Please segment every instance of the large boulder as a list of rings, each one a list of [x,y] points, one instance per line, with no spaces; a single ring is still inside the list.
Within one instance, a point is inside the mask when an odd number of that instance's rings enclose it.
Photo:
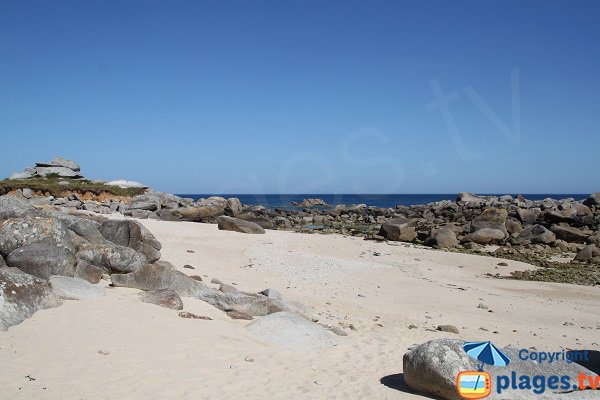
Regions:
[[[511,359],[509,365],[505,367],[484,366],[484,370],[491,374],[492,392],[488,398],[496,400],[505,399],[556,399],[565,398],[588,399],[597,398],[597,394],[592,391],[579,392],[574,395],[567,393],[573,390],[572,385],[578,383],[578,376],[580,372],[591,376],[596,375],[577,363],[571,363],[564,360],[557,360],[551,363],[540,363],[528,360],[521,360],[518,355],[520,350],[508,348],[502,351]],[[457,376],[460,371],[478,371],[478,362],[469,356],[463,349],[464,342],[460,340],[439,339],[427,342],[407,352],[403,358],[403,373],[406,384],[412,389],[418,392],[450,400],[462,400],[457,390]],[[561,382],[553,388],[546,384],[544,393],[535,393],[539,388],[531,384],[531,379],[537,376],[544,377],[544,382],[550,382],[550,376],[559,377],[568,376],[571,383],[567,389],[560,389]],[[512,374],[514,378],[526,376],[530,379],[529,389],[513,389],[509,381]],[[504,388],[497,386],[499,381],[508,387]],[[519,385],[521,380],[512,383]],[[499,380],[498,376],[505,377]]]
[[[132,273],[124,274],[111,274],[112,285],[134,288],[146,291],[153,291],[167,289],[171,289],[181,296],[190,297],[195,297],[209,288],[204,285],[200,282],[179,271],[175,270],[171,264],[166,262],[161,262],[154,264],[148,264],[143,266]]]
[[[111,244],[85,244],[81,246],[80,250],[77,254],[77,258],[88,262],[97,267],[103,268],[107,271],[119,273],[126,273],[135,271],[148,263],[146,256],[130,248],[110,243]]]
[[[557,225],[553,225],[550,229],[555,235],[557,239],[563,240],[570,243],[586,243],[588,235],[584,232],[576,228],[569,226]]]
[[[535,223],[542,212],[540,208],[531,208],[527,209],[523,208],[518,208],[517,211],[517,215],[519,219],[522,223],[527,225]]]
[[[15,268],[0,268],[0,330],[6,330],[11,326],[17,325],[26,319],[31,317],[36,311],[61,305],[62,301],[52,291],[49,283],[19,270]]]
[[[299,350],[312,350],[325,348],[333,346],[337,343],[331,333],[321,326],[297,314],[290,312],[276,312],[258,319],[247,325],[245,328],[262,341],[276,345],[280,347]]]
[[[53,275],[59,275],[72,277],[75,273],[76,258],[74,253],[70,250],[64,247],[60,247],[53,243],[40,242],[26,245],[19,248],[11,252],[6,260],[8,265],[11,267],[17,268],[27,273],[42,279],[47,279]]]
[[[37,176],[46,177],[50,175],[53,175],[64,178],[80,178],[81,176],[78,172],[66,167],[56,166],[39,166],[35,168]]]
[[[183,305],[182,301],[180,297],[174,290],[170,289],[162,289],[160,290],[143,292],[138,294],[139,299],[143,302],[159,305],[159,306],[175,310],[179,310],[183,309]]]
[[[488,228],[483,228],[475,231],[468,235],[467,240],[479,244],[487,244],[492,243],[499,242],[503,241],[506,237],[506,233],[498,229]]]
[[[432,230],[430,236],[426,239],[426,244],[430,246],[436,246],[442,248],[449,248],[458,246],[459,243],[457,239],[454,231],[446,227],[441,228]]]
[[[55,157],[51,162],[51,164],[55,166],[64,167],[72,170],[76,172],[80,172],[80,165],[74,161],[65,159],[64,158],[59,156],[60,157]]]
[[[600,251],[595,244],[591,244],[582,248],[577,254],[574,259],[574,261],[581,262],[592,262],[596,258],[600,258]]]
[[[101,234],[98,229],[101,223],[82,216],[73,215],[68,213],[56,211],[43,211],[40,215],[45,217],[57,219],[63,222],[70,230],[90,243],[107,243],[106,239]]]
[[[104,273],[104,269],[91,265],[91,263],[83,260],[79,260],[76,265],[74,277],[77,277],[86,281],[90,283],[95,284],[99,283]]]
[[[508,214],[506,209],[496,208],[492,207],[486,209],[478,216],[474,218],[471,222],[471,231],[474,232],[481,229],[493,229],[503,231],[506,235],[506,229],[505,225]]]
[[[228,199],[227,200],[226,207],[224,211],[225,215],[234,217],[241,213],[242,211],[242,205],[239,199],[237,198],[230,198]]]
[[[221,216],[217,218],[218,229],[221,230],[235,231],[236,232],[254,234],[264,234],[265,232],[264,228],[257,224],[252,222],[243,220],[236,218],[225,216]]]
[[[51,276],[49,282],[52,287],[52,291],[59,297],[66,300],[86,300],[97,299],[105,296],[106,294],[105,289],[100,286],[94,285],[82,279],[74,277],[58,276]]]
[[[591,194],[584,202],[585,205],[589,207],[596,206],[596,207],[600,206],[600,192],[596,192],[596,193]]]
[[[0,197],[0,220],[14,218],[23,217],[36,211],[34,207],[24,198],[20,196],[6,195]]]
[[[415,225],[414,221],[410,221],[405,219],[400,218],[398,219],[394,219],[384,222],[380,228],[378,235],[382,236],[389,240],[396,241],[412,242],[417,236]]]
[[[71,240],[71,235],[64,223],[55,219],[31,216],[20,218],[13,218],[8,220],[0,226],[0,254],[6,256],[18,248],[28,244],[41,242],[53,244],[74,251],[73,244]]]
[[[170,289],[176,292],[179,296],[188,297],[194,297],[204,301],[223,311],[236,311],[255,316],[266,315],[275,312],[289,310],[283,302],[260,295],[249,295],[238,291],[234,293],[225,293],[211,288],[179,271],[174,270],[171,264],[164,262],[159,262],[155,264],[148,264],[132,273],[126,274],[111,274],[112,285],[117,286],[129,287],[147,291]]]
[[[153,263],[159,260],[161,256],[160,252],[161,246],[160,242],[154,237],[150,231],[137,221],[115,220],[107,220],[101,224],[99,230],[104,238],[117,245],[129,247],[145,255],[148,262]]]
[[[486,199],[482,197],[476,195],[472,193],[466,192],[462,192],[457,195],[457,197],[456,202],[461,205],[465,205],[470,206],[477,207],[485,203]]]
[[[546,228],[542,225],[530,225],[532,226],[527,226],[524,230],[520,232],[516,239],[516,244],[551,244],[556,242],[556,238],[555,234]]]

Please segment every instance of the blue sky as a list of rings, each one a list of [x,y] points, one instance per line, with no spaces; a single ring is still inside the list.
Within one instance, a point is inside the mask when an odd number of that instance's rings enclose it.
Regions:
[[[0,8],[0,177],[58,155],[77,160],[86,176],[105,180],[123,178],[141,181],[159,190],[181,193],[442,193],[469,191],[484,193],[588,193],[600,190],[598,167],[600,144],[600,23],[600,1],[207,1],[4,1]],[[436,91],[449,101],[436,103]]]

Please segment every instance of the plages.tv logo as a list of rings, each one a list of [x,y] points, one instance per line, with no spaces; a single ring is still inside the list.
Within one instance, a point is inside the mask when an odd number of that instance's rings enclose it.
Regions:
[[[492,386],[491,377],[489,373],[483,371],[484,364],[496,366],[505,366],[509,364],[510,360],[504,353],[490,342],[468,342],[464,344],[463,348],[468,355],[479,362],[479,366],[477,371],[464,371],[459,373],[457,377],[457,389],[460,396],[466,399],[479,399],[487,397],[491,394]]]

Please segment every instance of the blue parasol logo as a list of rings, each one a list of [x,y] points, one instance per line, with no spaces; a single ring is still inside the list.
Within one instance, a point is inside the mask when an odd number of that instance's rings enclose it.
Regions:
[[[506,355],[498,348],[489,341],[484,342],[468,342],[464,344],[463,348],[470,357],[479,361],[480,362],[479,369],[481,372],[483,369],[483,365],[486,364],[494,366],[505,366],[509,364],[510,360],[508,356]]]

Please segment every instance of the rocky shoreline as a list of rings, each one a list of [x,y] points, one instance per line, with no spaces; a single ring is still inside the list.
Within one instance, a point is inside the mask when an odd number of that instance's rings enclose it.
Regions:
[[[572,198],[560,199],[529,200],[521,196],[480,196],[470,193],[459,193],[455,201],[443,201],[420,205],[379,208],[363,204],[329,206],[321,199],[307,199],[292,209],[268,209],[262,206],[244,205],[236,198],[210,197],[196,201],[171,194],[147,190],[142,194],[130,197],[85,192],[67,192],[65,197],[57,197],[43,191],[24,188],[9,192],[40,210],[53,210],[71,214],[86,213],[90,215],[118,214],[131,218],[210,223],[219,222],[219,228],[260,234],[264,229],[276,229],[312,233],[335,233],[363,237],[368,240],[412,243],[450,251],[467,252],[524,261],[544,269],[514,273],[510,278],[574,283],[588,285],[600,285],[600,193],[594,193],[582,202]],[[79,174],[79,164],[58,157],[61,164],[76,165]]]

